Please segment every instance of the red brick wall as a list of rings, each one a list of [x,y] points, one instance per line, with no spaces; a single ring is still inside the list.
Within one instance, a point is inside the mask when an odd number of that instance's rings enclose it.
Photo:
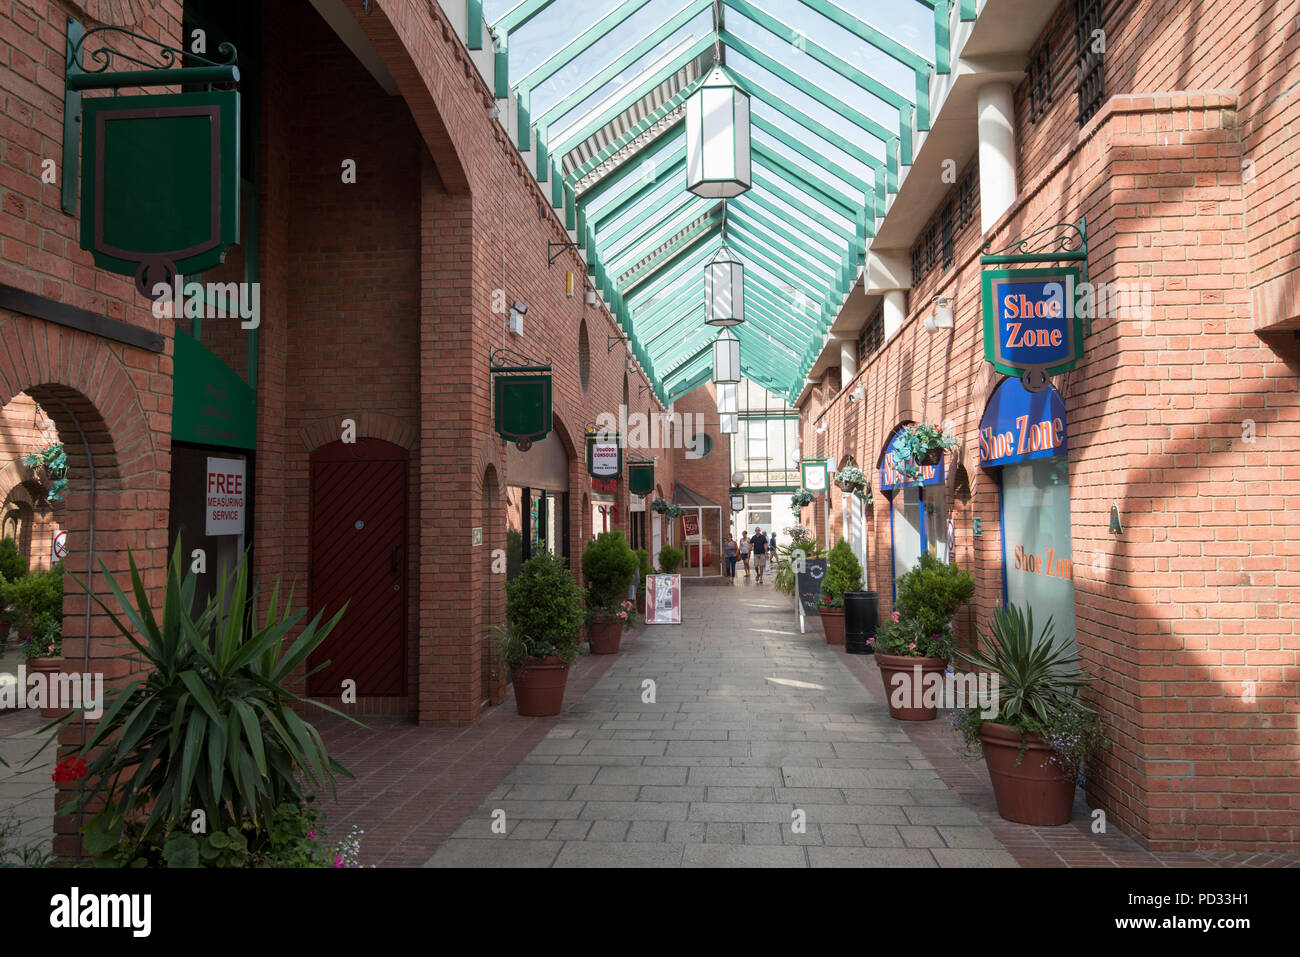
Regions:
[[[99,17],[150,37],[178,41],[180,2],[59,4],[45,0],[22,0],[0,7],[0,89],[3,93],[3,120],[0,124],[0,283],[163,334],[167,351],[158,355],[12,312],[0,311],[0,407],[26,391],[39,401],[54,423],[68,455],[69,487],[60,522],[69,532],[68,570],[108,603],[115,602],[99,568],[100,561],[124,584],[129,548],[156,602],[167,542],[171,395],[171,321],[154,317],[135,291],[131,278],[100,272],[79,246],[78,217],[61,212],[62,177],[76,175],[76,164],[62,155],[66,16],[87,6]],[[65,657],[72,667],[101,672],[112,682],[133,666],[120,656],[125,648],[106,616],[92,613],[86,628],[87,600],[72,586],[65,597]],[[55,819],[55,855],[76,854],[78,820],[64,815]],[[76,723],[60,731],[60,758],[85,739],[86,728]],[[42,182],[46,158],[55,161],[56,182]],[[68,785],[62,785],[55,804],[66,804]],[[93,467],[93,559],[91,563]]]
[[[821,420],[828,423],[825,451],[874,465],[892,427],[908,418],[955,422],[974,496],[950,506],[957,523],[957,562],[970,569],[980,587],[961,634],[984,624],[1002,593],[997,480],[978,469],[974,436],[994,379],[982,359],[977,245],[985,237],[995,248],[1053,223],[1087,216],[1092,280],[1151,283],[1152,315],[1095,320],[1083,363],[1056,381],[1069,409],[1072,529],[1077,639],[1114,744],[1089,782],[1090,798],[1117,825],[1154,849],[1300,845],[1300,789],[1291,773],[1300,747],[1296,726],[1300,631],[1291,598],[1300,563],[1283,504],[1300,493],[1295,445],[1300,419],[1295,340],[1256,336],[1249,292],[1262,273],[1280,268],[1279,249],[1294,261],[1294,227],[1275,213],[1295,178],[1282,120],[1293,107],[1269,100],[1295,76],[1295,14],[1278,16],[1259,3],[1201,9],[1147,2],[1127,6],[1108,23],[1107,92],[1238,88],[1238,92],[1115,97],[1079,132],[1072,86],[1061,80],[1048,115],[1031,126],[1019,98],[1020,199],[988,237],[962,232],[952,268],[932,270],[911,292],[909,317],[901,332],[859,371],[868,396],[861,412],[838,398],[824,414],[812,398],[802,408],[805,443]],[[890,577],[888,507],[881,495],[868,521],[876,582]],[[920,324],[935,294],[956,296],[956,330],[928,335]],[[1262,44],[1275,54],[1267,85],[1259,82],[1250,52]],[[1254,182],[1242,182],[1244,154],[1273,157],[1267,179],[1256,161]],[[1118,539],[1107,532],[1110,503],[1118,503],[1126,531]],[[983,538],[971,538],[971,518],[983,518]],[[1254,683],[1255,702],[1242,698],[1246,682]]]

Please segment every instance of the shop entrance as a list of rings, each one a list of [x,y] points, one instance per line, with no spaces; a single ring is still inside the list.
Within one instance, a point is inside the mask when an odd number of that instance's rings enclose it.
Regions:
[[[311,455],[311,612],[323,609],[327,619],[347,601],[347,614],[309,661],[312,666],[327,660],[331,664],[308,679],[308,694],[337,697],[345,680],[354,679],[358,697],[406,695],[408,453],[399,446],[373,439],[359,439],[354,443],[332,442]]]

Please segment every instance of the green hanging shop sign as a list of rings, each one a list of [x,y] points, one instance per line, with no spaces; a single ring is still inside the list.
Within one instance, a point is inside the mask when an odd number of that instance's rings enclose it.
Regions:
[[[631,494],[641,496],[654,492],[654,476],[655,468],[654,463],[633,462],[628,464],[628,486]]]
[[[175,336],[174,360],[172,440],[253,450],[256,446],[256,394],[234,370],[192,336],[177,328]]]
[[[148,297],[156,283],[169,283],[176,274],[192,274],[222,263],[230,246],[239,241],[239,93],[232,91],[98,98],[83,102],[84,154],[82,169],[82,248],[90,251],[98,268],[135,277],[137,288]]]
[[[533,442],[543,439],[551,432],[553,427],[551,366],[549,362],[542,364],[507,350],[496,351],[490,349],[489,368],[493,381],[494,427],[503,440],[514,442],[521,451],[527,451]]]

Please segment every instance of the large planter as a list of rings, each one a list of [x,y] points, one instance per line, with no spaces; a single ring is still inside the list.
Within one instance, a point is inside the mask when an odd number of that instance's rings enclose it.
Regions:
[[[624,622],[617,617],[600,615],[593,618],[588,627],[588,631],[590,650],[592,654],[616,654],[619,650]]]
[[[53,676],[61,671],[63,663],[63,658],[28,658],[25,662],[26,671],[29,676],[37,673],[45,675],[44,686],[46,690],[47,699],[54,687]],[[50,718],[59,716],[65,709],[51,707],[47,704],[40,709],[43,717]]]
[[[930,679],[925,676],[936,672],[942,675],[948,664],[948,660],[943,658],[915,657],[892,655],[877,652],[875,657],[879,666],[891,717],[897,720],[910,721],[922,721],[935,720],[938,708],[921,703],[925,700],[924,692]],[[903,679],[895,679],[895,675],[902,675]]]
[[[527,657],[525,661],[525,668],[518,672],[511,670],[518,713],[522,716],[551,716],[561,713],[569,665],[556,657],[541,658]]]
[[[1057,826],[1067,824],[1072,816],[1075,784],[1052,759],[1052,749],[1036,735],[1028,734],[1022,742],[1021,732],[1012,726],[986,721],[980,726],[980,737],[1000,816],[1012,822],[1037,826]]]
[[[844,608],[832,608],[823,606],[818,608],[827,643],[831,645],[845,645],[845,631]]]

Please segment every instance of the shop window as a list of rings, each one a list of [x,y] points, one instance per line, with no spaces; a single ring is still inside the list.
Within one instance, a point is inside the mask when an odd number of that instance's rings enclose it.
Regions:
[[[1036,632],[1051,618],[1056,638],[1073,650],[1076,646],[1066,411],[1062,399],[1053,387],[1037,393],[1028,393],[1017,379],[1007,379],[997,388],[981,422],[979,448],[982,467],[1000,472],[1000,518],[1002,530],[1003,602],[1032,610]]]
[[[858,349],[858,358],[860,364],[865,362],[879,350],[883,344],[883,308],[878,308],[864,326],[859,338]]]
[[[950,200],[943,205],[940,220],[941,245],[942,257],[942,265],[945,270],[952,265],[955,253],[954,243],[955,229],[954,203]]]

